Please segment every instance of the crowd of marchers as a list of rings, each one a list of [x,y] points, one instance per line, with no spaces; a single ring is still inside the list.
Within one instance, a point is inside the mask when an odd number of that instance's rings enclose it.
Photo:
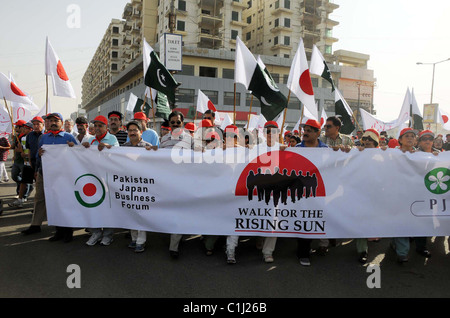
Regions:
[[[389,137],[386,132],[379,132],[373,129],[361,130],[352,136],[339,133],[342,126],[341,120],[335,116],[327,118],[323,126],[317,120],[309,120],[297,130],[284,132],[275,121],[268,121],[261,130],[246,131],[230,124],[224,130],[215,125],[215,113],[208,110],[198,122],[186,122],[182,112],[173,111],[158,132],[148,127],[150,122],[143,112],[135,113],[133,119],[124,124],[124,115],[117,111],[112,111],[106,116],[98,116],[90,122],[84,117],[80,117],[75,120],[64,120],[60,113],[51,113],[41,117],[35,117],[30,122],[20,121],[14,123],[14,133],[8,138],[4,137],[0,138],[0,183],[16,182],[16,199],[8,205],[13,208],[21,208],[34,190],[33,214],[30,226],[21,232],[24,236],[41,232],[41,228],[47,219],[42,160],[45,152],[42,146],[47,145],[94,148],[104,152],[113,147],[141,147],[149,151],[179,147],[191,149],[195,151],[206,151],[217,148],[224,149],[239,147],[263,147],[266,151],[283,150],[289,147],[308,147],[331,148],[337,151],[347,152],[356,147],[361,151],[367,148],[378,148],[382,150],[389,148],[396,148],[404,152],[428,152],[438,156],[440,152],[450,150],[450,133],[444,142],[442,134],[437,136],[430,130],[419,131],[409,128],[402,129],[397,138]],[[425,257],[431,257],[426,237],[400,237],[391,239],[391,247],[396,251],[397,259],[400,263],[407,262],[411,245],[414,244],[416,252]],[[86,243],[89,246],[99,245],[108,246],[113,242],[115,228],[88,228],[90,236]],[[268,263],[274,262],[274,255],[277,237],[257,237],[255,246],[262,251],[263,260]],[[130,229],[129,233],[130,243],[128,247],[137,253],[144,252],[147,238],[147,232]],[[297,256],[302,266],[310,266],[311,239],[297,238]],[[239,240],[239,236],[227,236],[225,245],[226,263],[236,264],[236,250]],[[379,238],[364,239],[355,238],[358,262],[366,263],[368,258],[368,242],[373,241],[378,242]],[[69,242],[73,240],[73,228],[56,227],[54,235],[48,240]],[[180,245],[183,235],[174,233],[170,235],[169,253],[172,258],[178,258]],[[206,255],[213,255],[219,236],[204,236],[202,241],[204,245]],[[317,253],[324,256],[330,247],[336,245],[336,240],[319,239]],[[10,151],[13,151],[13,163],[9,177],[5,165]]]

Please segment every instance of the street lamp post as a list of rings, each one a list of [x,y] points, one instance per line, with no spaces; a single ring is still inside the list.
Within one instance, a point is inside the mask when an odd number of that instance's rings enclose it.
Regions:
[[[433,65],[432,85],[431,92],[431,100],[430,104],[434,103],[433,102],[434,83],[435,73],[435,68],[436,64],[439,64],[450,60],[450,58],[448,58],[448,59],[433,63],[426,63],[418,62],[415,64],[420,65]]]

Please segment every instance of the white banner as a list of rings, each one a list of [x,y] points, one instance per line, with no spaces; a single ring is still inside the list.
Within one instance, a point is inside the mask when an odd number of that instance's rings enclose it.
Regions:
[[[265,149],[234,148],[226,151],[193,152],[186,150],[181,157],[179,150],[147,151],[141,148],[121,148],[99,151],[93,148],[58,146],[46,146],[43,161],[45,192],[49,225],[66,226],[77,228],[104,227],[143,230],[162,233],[327,238],[396,237],[409,236],[450,236],[450,205],[448,201],[450,186],[450,152],[436,156],[426,153],[404,153],[397,149],[367,149],[361,152],[355,149],[348,153],[316,148],[287,148],[290,150],[269,152]]]

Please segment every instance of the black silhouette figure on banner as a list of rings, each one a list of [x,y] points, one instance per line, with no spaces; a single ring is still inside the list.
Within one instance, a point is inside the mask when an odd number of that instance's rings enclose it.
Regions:
[[[299,201],[303,198],[316,197],[316,193],[318,185],[318,181],[315,173],[311,175],[309,171],[304,176],[302,170],[298,171],[292,170],[288,176],[288,169],[283,169],[281,174],[278,168],[273,175],[270,170],[266,169],[266,173],[262,173],[262,169],[258,167],[258,171],[256,175],[252,169],[247,177],[248,200],[253,201],[253,193],[256,187],[258,197],[258,201],[264,201],[268,206],[272,196],[276,207],[280,202],[286,206],[289,195],[289,191],[292,203]]]

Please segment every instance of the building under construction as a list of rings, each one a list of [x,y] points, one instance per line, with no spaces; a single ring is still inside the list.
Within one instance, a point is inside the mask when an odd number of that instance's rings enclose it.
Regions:
[[[166,32],[183,36],[183,52],[182,71],[175,74],[177,81],[183,84],[178,88],[176,107],[192,118],[193,110],[197,100],[197,93],[200,88],[222,112],[232,112],[234,108],[234,52],[238,35],[254,55],[260,55],[282,92],[288,94],[286,85],[293,57],[302,38],[309,59],[314,44],[319,48],[328,62],[336,83],[351,107],[355,109],[359,107],[373,113],[373,90],[375,82],[372,71],[367,69],[368,55],[340,50],[333,53],[333,44],[339,40],[333,37],[333,28],[340,24],[329,17],[339,6],[329,0],[131,0],[125,7],[121,20],[113,19],[103,39],[83,78],[83,89],[82,106],[90,119],[99,114],[105,115],[112,110],[118,110],[124,113],[131,92],[141,98],[145,90],[143,75],[142,54],[143,38],[158,52],[160,39]],[[317,77],[312,77],[315,95],[319,108],[324,108],[329,115],[334,112],[334,96],[331,92],[329,83]],[[238,84],[236,96],[237,124],[244,124],[250,110],[251,94]],[[300,102],[291,95],[287,121],[292,127],[300,117]],[[252,112],[259,113],[258,102],[252,104]]]

